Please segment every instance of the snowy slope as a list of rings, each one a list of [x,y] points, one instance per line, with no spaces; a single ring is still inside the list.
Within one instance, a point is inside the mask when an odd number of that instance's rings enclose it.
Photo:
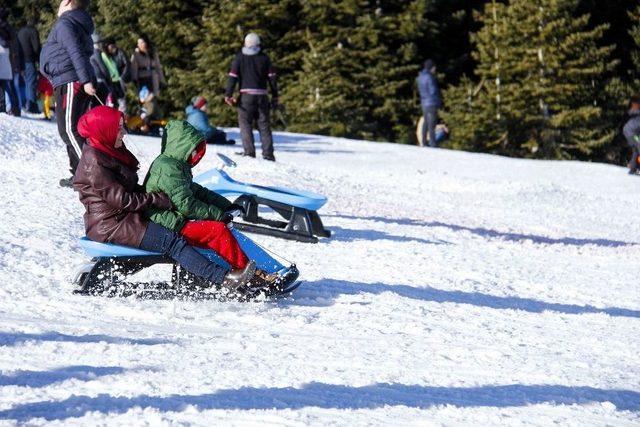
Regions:
[[[87,259],[75,240],[83,234],[82,207],[73,191],[57,187],[59,179],[66,176],[66,153],[53,124],[1,115],[0,120],[0,368],[0,423],[63,424],[271,424],[465,424],[548,425],[552,423],[633,425],[640,423],[640,269],[640,179],[627,176],[623,168],[598,164],[517,160],[484,155],[293,134],[276,134],[276,164],[244,158],[230,174],[236,179],[264,184],[293,186],[327,195],[330,201],[321,211],[324,223],[335,235],[314,245],[256,236],[254,240],[297,262],[306,283],[292,298],[276,302],[248,303],[148,301],[78,297],[71,294],[74,268]],[[127,145],[142,161],[141,177],[159,149],[158,140],[133,136]],[[195,173],[203,172],[217,164],[211,149]],[[218,150],[228,155],[237,149],[226,147]]]

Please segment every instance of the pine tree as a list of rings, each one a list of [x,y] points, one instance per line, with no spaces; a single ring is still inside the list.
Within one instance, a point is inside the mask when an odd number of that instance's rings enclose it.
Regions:
[[[158,52],[167,80],[167,87],[162,90],[160,100],[167,114],[179,115],[188,101],[193,96],[185,86],[185,75],[189,74],[195,62],[193,51],[200,41],[201,21],[205,0],[166,0],[162,1],[150,0],[121,0],[116,2],[109,0],[94,0],[92,7],[97,30],[104,36],[113,36],[119,43],[121,48],[129,55],[133,53],[138,37],[143,34],[148,35]]]
[[[287,88],[294,70],[300,66],[300,47],[297,39],[299,0],[221,0],[210,4],[206,7],[202,21],[201,39],[195,50],[195,67],[189,75],[189,81],[183,83],[194,93],[202,93],[209,101],[210,116],[215,125],[237,126],[237,112],[222,102],[229,69],[233,58],[243,45],[244,36],[250,32],[259,33],[263,51],[269,55],[278,73],[278,82],[281,89]]]
[[[484,27],[473,37],[476,48],[473,54],[478,63],[475,74],[482,87],[470,100],[459,98],[465,90],[453,89],[446,94],[454,102],[445,116],[454,130],[466,141],[459,145],[479,146],[488,151],[515,156],[554,158],[583,158],[612,139],[614,132],[598,102],[616,63],[609,59],[613,46],[601,47],[599,43],[606,28],[604,25],[588,29],[589,15],[573,17],[578,0],[542,0],[535,2],[512,0],[506,5],[494,3],[487,5],[480,19]],[[476,129],[457,128],[461,114],[478,114],[480,124]]]
[[[303,6],[305,47],[303,51],[303,66],[296,74],[296,85],[287,94],[295,114],[292,121],[294,130],[370,139],[402,140],[408,141],[416,108],[412,100],[413,84],[419,65],[416,41],[425,31],[426,1],[400,2],[386,2],[382,8],[378,3],[364,0],[347,0],[328,3],[316,0],[305,2]]]
[[[630,18],[634,25],[632,27],[629,31],[629,33],[633,40],[634,46],[631,52],[631,57],[634,68],[632,75],[634,82],[633,86],[636,91],[640,92],[640,5],[633,10],[628,12]]]

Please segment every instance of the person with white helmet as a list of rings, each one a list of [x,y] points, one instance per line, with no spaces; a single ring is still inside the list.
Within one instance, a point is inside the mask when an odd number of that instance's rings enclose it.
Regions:
[[[261,49],[261,42],[259,36],[255,33],[248,33],[244,40],[244,46],[234,59],[229,73],[225,97],[225,102],[231,106],[238,105],[238,118],[241,136],[244,150],[242,155],[251,157],[255,157],[255,144],[253,136],[253,122],[256,120],[262,146],[262,158],[271,161],[275,161],[272,134],[270,126],[270,107],[278,105],[278,91],[275,71],[268,56]],[[236,100],[233,96],[236,84],[239,85],[240,98]],[[272,102],[269,102],[267,85],[271,88]]]

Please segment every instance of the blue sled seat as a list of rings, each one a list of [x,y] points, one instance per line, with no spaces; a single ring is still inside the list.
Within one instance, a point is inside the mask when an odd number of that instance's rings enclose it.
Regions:
[[[267,187],[251,184],[243,183],[235,180],[223,171],[217,169],[213,169],[195,177],[194,181],[206,188],[228,198],[233,199],[245,194],[256,196],[265,199],[272,200],[311,211],[316,211],[326,204],[327,200],[325,196],[318,194],[301,190],[277,187]]]
[[[89,239],[86,236],[79,239],[79,243],[86,253],[94,258],[128,258],[158,256],[162,256],[162,254],[143,250],[137,248],[114,244],[96,242]],[[284,266],[273,258],[243,234],[236,230],[232,230],[242,249],[249,259],[255,260],[257,267],[269,273],[277,272],[285,268]],[[200,248],[194,248],[201,254],[211,261],[230,269],[230,265],[214,251]]]

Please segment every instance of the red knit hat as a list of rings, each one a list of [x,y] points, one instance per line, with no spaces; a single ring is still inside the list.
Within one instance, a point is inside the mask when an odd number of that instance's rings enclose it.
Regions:
[[[203,107],[207,102],[206,98],[203,98],[205,97],[199,95],[199,96],[194,97],[192,100],[192,104],[194,108],[199,109]]]

